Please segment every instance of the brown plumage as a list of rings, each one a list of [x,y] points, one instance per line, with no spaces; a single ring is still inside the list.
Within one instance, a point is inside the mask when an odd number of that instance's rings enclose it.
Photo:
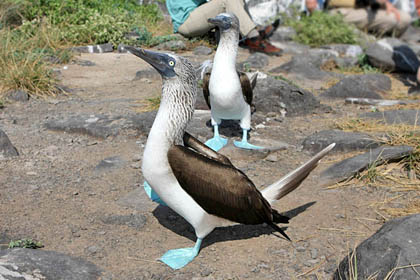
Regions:
[[[262,195],[249,178],[241,171],[234,167],[228,159],[209,148],[187,133],[184,137],[185,144],[195,150],[179,145],[175,145],[170,148],[168,152],[168,160],[174,174],[182,188],[208,213],[231,221],[246,224],[258,224],[267,223],[277,230],[289,240],[288,236],[279,228],[273,223],[288,223],[289,218],[281,215],[274,209],[272,209],[269,203]]]

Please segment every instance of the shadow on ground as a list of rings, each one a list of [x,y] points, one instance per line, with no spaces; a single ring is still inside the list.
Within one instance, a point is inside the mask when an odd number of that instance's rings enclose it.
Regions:
[[[202,248],[204,248],[218,242],[238,240],[248,239],[266,234],[273,234],[279,238],[284,239],[284,238],[268,225],[247,225],[239,224],[226,227],[217,228],[203,240]],[[177,234],[185,237],[194,242],[197,240],[192,226],[184,219],[168,207],[159,205],[152,212],[161,225]],[[317,202],[313,201],[280,214],[287,216],[291,219],[302,213]],[[281,227],[282,230],[286,231],[288,227]]]

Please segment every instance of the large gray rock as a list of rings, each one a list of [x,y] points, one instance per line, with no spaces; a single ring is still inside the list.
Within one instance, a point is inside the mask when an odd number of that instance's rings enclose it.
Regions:
[[[350,261],[347,256],[340,264],[334,275],[334,280],[345,280],[356,279],[356,277],[350,277],[349,270],[353,271],[357,271],[357,279],[367,279],[375,274],[375,279],[415,280],[420,278],[418,271],[418,267],[410,267],[410,265],[418,265],[420,262],[420,214],[417,214],[392,220],[383,225],[376,233],[366,240],[361,243],[356,249],[352,262],[352,266],[350,266]],[[394,270],[391,278],[387,278],[387,274]],[[396,269],[396,268],[406,266],[405,268]]]
[[[248,68],[261,69],[268,65],[269,63],[269,56],[265,54],[261,53],[253,53],[243,62],[239,63],[239,67],[242,71],[246,71],[247,69]]]
[[[319,102],[313,95],[311,92],[307,91],[285,81],[275,79],[269,76],[264,79],[258,79],[257,84],[254,90],[254,102],[257,111],[265,113],[272,112],[282,113],[285,111],[287,116],[293,116],[310,114],[316,110],[326,107]]]
[[[391,81],[386,75],[380,74],[368,74],[364,75],[354,75],[346,77],[339,81],[339,82],[323,92],[321,95],[322,97],[337,98],[342,98],[344,99],[350,97],[365,98],[382,99],[381,94],[386,92],[391,89]]]
[[[183,40],[173,40],[171,41],[164,42],[156,46],[157,49],[160,50],[164,50],[173,51],[184,50],[188,48]]]
[[[19,154],[17,150],[13,145],[7,135],[4,131],[0,129],[0,159],[9,157],[18,156]]]
[[[363,54],[363,50],[362,49],[359,45],[343,44],[332,44],[330,45],[322,46],[321,48],[333,50],[339,53],[340,56],[357,58],[359,56]]]
[[[125,131],[133,131],[139,134],[147,135],[150,129],[156,114],[156,111],[133,115],[120,115],[116,116],[99,114],[95,115],[76,115],[60,116],[50,120],[43,125],[48,129],[56,131],[63,131],[68,133],[83,134],[104,139],[110,136],[115,136]]]
[[[414,110],[392,110],[380,112],[371,112],[365,113],[360,116],[363,118],[370,118],[379,120],[387,124],[407,124],[411,125],[418,124],[420,123],[420,110],[416,110],[412,109]]]
[[[398,39],[392,38],[386,38],[381,40],[380,40],[375,43],[370,45],[366,52],[370,63],[374,66],[383,70],[388,71],[405,72],[412,73],[416,73],[420,63],[415,52],[406,44]]]
[[[367,168],[373,164],[380,165],[386,162],[394,161],[398,160],[407,156],[412,152],[413,148],[408,146],[382,146],[369,151],[369,152],[346,159],[329,167],[329,168],[322,172],[321,177],[323,179],[326,181],[341,181],[353,176]]]
[[[420,28],[410,25],[406,30],[400,37],[400,39],[407,42],[420,43]]]
[[[382,144],[374,140],[368,135],[363,133],[351,132],[346,132],[339,130],[325,130],[311,135],[304,139],[303,144],[303,149],[309,151],[314,154],[320,151],[332,143],[337,143],[333,150],[334,151],[346,152],[350,151],[368,149],[368,148],[372,149],[377,147]]]
[[[293,40],[294,36],[296,36],[296,32],[293,27],[287,26],[279,26],[270,38],[270,41],[289,41]]]
[[[29,95],[26,91],[22,90],[14,90],[12,91],[8,91],[10,92],[6,93],[7,98],[14,101],[25,102],[29,100]]]
[[[337,75],[321,70],[321,66],[329,60],[333,60],[339,56],[337,52],[332,50],[322,49],[309,49],[305,54],[296,55],[292,57],[291,61],[270,70],[270,72],[275,73],[279,73],[283,72],[296,77],[300,77],[305,79],[316,80],[324,80],[335,76]]]
[[[11,280],[21,279],[23,280],[48,279],[61,280],[97,280],[101,275],[101,270],[93,264],[80,258],[68,256],[61,253],[50,251],[39,250],[18,248],[19,249],[10,249],[0,251],[0,279]]]
[[[113,52],[113,45],[110,43],[105,43],[107,44],[94,45],[82,46],[72,47],[71,50],[75,52],[84,53],[100,53]]]

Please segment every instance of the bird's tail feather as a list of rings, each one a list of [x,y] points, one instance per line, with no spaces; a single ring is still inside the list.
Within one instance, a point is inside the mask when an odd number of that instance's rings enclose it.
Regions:
[[[287,235],[280,227],[273,223],[269,223],[270,226],[284,236],[287,240],[291,241],[291,240]]]
[[[318,153],[313,157],[305,163],[279,180],[274,183],[266,188],[261,192],[264,197],[271,205],[277,200],[278,200],[297,188],[301,183],[317,165],[320,160],[330,151],[335,147],[335,143],[328,146]]]

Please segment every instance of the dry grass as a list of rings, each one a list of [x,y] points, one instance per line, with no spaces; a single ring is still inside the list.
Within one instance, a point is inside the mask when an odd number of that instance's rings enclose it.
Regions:
[[[348,186],[359,187],[372,187],[373,190],[380,189],[386,190],[389,193],[398,193],[398,195],[376,202],[369,206],[376,209],[377,213],[384,218],[402,216],[416,213],[420,213],[420,199],[417,197],[420,192],[420,126],[416,125],[396,124],[391,125],[382,123],[375,120],[349,119],[336,122],[335,127],[345,131],[353,131],[370,133],[373,138],[386,144],[392,146],[405,145],[413,147],[413,153],[400,162],[394,163],[386,163],[380,166],[374,163],[365,170],[353,178],[349,178],[347,181],[328,187],[333,188]],[[396,202],[399,206],[395,207]]]

